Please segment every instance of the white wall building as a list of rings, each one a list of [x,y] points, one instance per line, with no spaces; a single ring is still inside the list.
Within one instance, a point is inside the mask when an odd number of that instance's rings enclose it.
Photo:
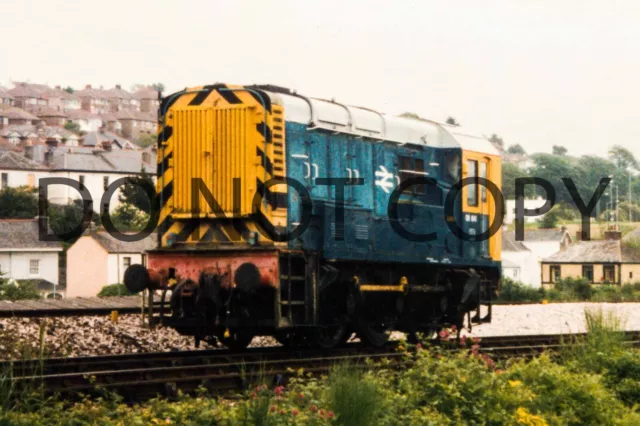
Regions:
[[[503,276],[508,277],[514,280],[536,288],[540,287],[540,265],[534,253],[529,249],[520,241],[515,241],[515,236],[513,232],[503,232],[502,239],[502,264]]]
[[[510,200],[505,200],[506,210],[504,219],[503,223],[508,225],[514,222],[516,214],[516,200],[512,199]],[[541,197],[536,198],[538,199],[524,199],[524,209],[534,209],[542,207],[545,203],[545,199]],[[544,214],[537,216],[525,216],[524,218],[526,223],[531,223],[540,221],[544,216]]]
[[[1,219],[0,226],[0,270],[4,274],[3,278],[13,279],[18,281],[25,280],[35,281],[41,293],[48,295],[55,291],[63,294],[64,290],[57,288],[59,281],[59,257],[62,247],[58,242],[39,240],[38,219]]]

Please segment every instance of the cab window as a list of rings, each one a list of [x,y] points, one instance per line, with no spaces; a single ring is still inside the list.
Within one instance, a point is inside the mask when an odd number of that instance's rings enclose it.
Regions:
[[[478,206],[478,184],[477,180],[478,172],[478,162],[475,160],[467,160],[467,177],[471,178],[475,178],[471,184],[466,185],[467,191],[467,204],[470,206]]]
[[[481,179],[482,178],[486,180],[487,176],[487,163],[485,162],[481,162],[480,165],[480,171],[479,175]],[[485,184],[481,185],[480,184],[481,199],[482,203],[487,201],[487,188]]]

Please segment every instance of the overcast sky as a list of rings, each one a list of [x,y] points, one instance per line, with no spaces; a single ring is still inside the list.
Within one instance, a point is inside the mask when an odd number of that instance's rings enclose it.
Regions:
[[[450,114],[465,126],[487,135],[496,132],[509,144],[521,143],[528,152],[549,151],[554,143],[566,146],[572,154],[606,154],[608,145],[623,144],[640,157],[640,53],[640,1],[540,1],[361,1],[169,1],[111,0],[103,2],[86,1],[21,0],[2,3],[0,83],[7,86],[12,80],[83,87],[87,83],[107,88],[119,83],[127,88],[136,83],[163,82],[169,90],[221,81],[234,84],[271,83],[297,89],[301,93],[374,108],[389,113],[415,112],[424,117],[442,121]]]

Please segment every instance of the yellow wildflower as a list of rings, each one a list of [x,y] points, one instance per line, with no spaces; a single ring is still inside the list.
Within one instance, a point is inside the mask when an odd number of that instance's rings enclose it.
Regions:
[[[519,407],[516,412],[516,420],[517,424],[529,426],[548,426],[548,424],[542,417],[529,413],[525,407]]]
[[[517,387],[521,385],[522,383],[521,381],[517,380],[509,380],[508,382],[511,387]]]

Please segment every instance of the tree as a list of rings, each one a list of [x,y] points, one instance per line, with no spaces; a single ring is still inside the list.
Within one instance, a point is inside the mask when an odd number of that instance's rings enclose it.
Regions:
[[[143,148],[145,148],[154,144],[157,142],[157,136],[154,134],[142,134],[136,138],[134,142],[137,145]]]
[[[161,93],[164,92],[165,88],[164,84],[160,82],[156,82],[158,83],[154,83],[150,86],[153,88],[157,91]]]
[[[49,225],[53,233],[58,236],[63,235],[72,231],[82,223],[84,216],[83,200],[74,200],[66,205],[60,205],[52,204],[48,206],[47,213],[49,220]],[[92,216],[91,221],[98,226],[100,223],[100,217],[97,212],[92,212]],[[72,243],[76,240],[70,240],[66,243]]]
[[[416,113],[409,112],[405,112],[401,114],[400,113],[399,117],[408,118],[419,120],[422,118]]]
[[[515,182],[517,178],[529,177],[529,174],[515,164],[511,163],[503,163],[502,168],[502,191],[505,200],[510,199],[515,199]],[[536,194],[536,188],[532,185],[525,185],[525,198],[535,198]]]
[[[560,156],[566,155],[568,151],[565,147],[557,145],[553,145],[552,150],[552,154],[555,155],[562,155]]]
[[[508,147],[507,151],[509,154],[513,154],[526,155],[526,152],[523,147],[519,144],[515,144]]]
[[[638,163],[633,154],[627,149],[619,145],[615,145],[610,148],[608,153],[609,157],[614,164],[621,170],[625,170],[634,169],[638,170]]]
[[[127,203],[123,203],[115,209],[114,213],[110,215],[111,221],[116,228],[122,232],[127,231],[139,231],[145,228],[149,220],[149,214],[146,213],[132,205]]]
[[[151,214],[152,206],[156,205],[157,199],[155,191],[155,185],[151,176],[143,168],[140,175],[127,177],[125,183],[121,188],[119,197],[119,201],[125,204],[129,204],[139,210],[147,214]],[[150,199],[149,195],[153,197]]]
[[[80,125],[72,121],[68,121],[64,124],[64,128],[69,131],[73,132],[77,134],[80,133]]]
[[[557,213],[552,209],[543,216],[539,223],[539,228],[544,229],[552,229],[556,227],[559,218]]]
[[[576,169],[569,161],[567,157],[554,155],[545,153],[538,153],[531,156],[534,165],[529,171],[531,176],[543,178],[550,182],[554,189],[556,194],[556,202],[566,202],[573,206],[574,204],[571,197],[562,180],[562,178],[568,177],[573,179],[574,183],[578,182],[579,173]]]
[[[448,118],[447,116],[446,122],[447,124],[456,126],[460,126],[460,124],[454,117],[450,116]]]
[[[24,186],[16,188],[8,187],[0,191],[0,218],[34,218],[38,213],[38,201],[35,187],[33,188]]]
[[[504,151],[504,142],[502,138],[497,135],[498,134],[493,133],[489,139],[489,140],[495,147],[501,151]]]
[[[62,90],[64,90],[64,91],[68,93],[73,94],[75,91],[72,87],[68,86]]]

